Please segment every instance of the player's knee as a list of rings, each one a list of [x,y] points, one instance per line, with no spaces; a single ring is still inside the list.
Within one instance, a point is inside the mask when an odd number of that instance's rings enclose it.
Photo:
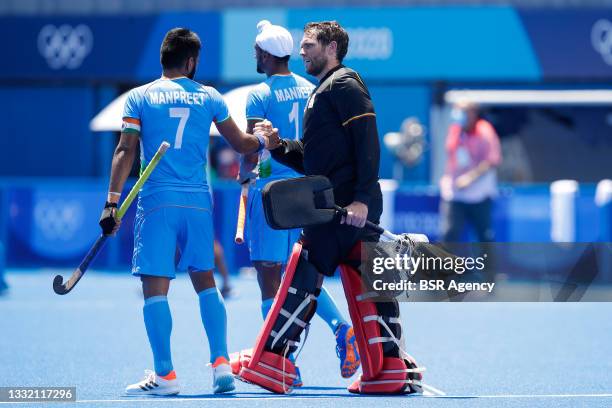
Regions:
[[[195,291],[198,293],[202,291],[216,286],[213,271],[211,270],[204,271],[200,270],[192,270],[188,272]]]
[[[274,262],[268,262],[258,261],[254,263],[257,273],[258,282],[262,293],[262,299],[270,298],[275,296],[280,285],[282,272],[282,264]]]
[[[170,279],[165,277],[161,277],[145,275],[142,275],[141,278],[143,293],[145,299],[155,296],[166,296],[168,292]]]

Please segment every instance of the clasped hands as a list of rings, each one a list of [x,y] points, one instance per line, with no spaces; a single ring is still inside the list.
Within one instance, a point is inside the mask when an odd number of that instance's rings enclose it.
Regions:
[[[256,123],[253,129],[253,134],[263,136],[265,140],[265,148],[269,150],[273,150],[281,145],[281,140],[278,133],[278,129],[273,127],[272,123],[268,120],[264,120],[264,121]]]

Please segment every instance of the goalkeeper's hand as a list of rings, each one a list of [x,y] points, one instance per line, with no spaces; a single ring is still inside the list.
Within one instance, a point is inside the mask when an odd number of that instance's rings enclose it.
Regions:
[[[367,218],[368,213],[368,209],[367,205],[358,201],[354,201],[345,208],[346,212],[342,217],[340,223],[362,228],[365,226]]]
[[[121,224],[121,220],[117,216],[117,203],[112,203],[107,201],[102,212],[99,222],[102,232],[106,236],[110,236],[115,235]]]

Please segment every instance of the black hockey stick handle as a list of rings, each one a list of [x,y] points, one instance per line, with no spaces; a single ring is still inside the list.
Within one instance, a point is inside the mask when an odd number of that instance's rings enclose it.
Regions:
[[[375,232],[382,235],[389,234],[391,233],[385,230],[385,229],[374,223],[368,220],[367,219],[364,227],[374,231]],[[341,207],[337,205],[335,205],[335,207],[336,211],[340,213],[342,216],[346,216],[348,211],[344,208]]]
[[[90,263],[95,259],[97,255],[104,246],[108,236],[101,234],[92,247],[91,247],[82,261],[65,284],[63,282],[63,277],[60,275],[56,275],[53,282],[53,288],[56,294],[64,295],[71,291],[72,289],[81,278],[88,268]]]
[[[404,234],[401,237],[395,234],[370,221],[366,220],[365,227],[381,235],[381,240],[389,242],[400,241],[404,238],[402,237],[407,235],[412,241],[417,242],[424,242],[428,244],[429,240],[426,235],[422,234]],[[348,215],[347,214],[347,210],[337,205],[333,206],[337,212],[344,216]]]
[[[70,292],[86,271],[89,265],[94,259],[103,246],[106,241],[107,237],[102,234],[90,249],[77,269],[73,272],[71,276],[64,285],[62,275],[56,275],[53,281],[53,287],[55,294],[64,295]],[[140,190],[167,150],[170,146],[169,142],[163,141],[155,154],[138,179],[117,211],[116,217],[120,220],[125,214]]]

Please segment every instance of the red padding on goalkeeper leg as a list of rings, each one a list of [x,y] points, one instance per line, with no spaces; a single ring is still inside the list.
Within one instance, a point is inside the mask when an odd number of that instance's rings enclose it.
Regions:
[[[384,357],[382,369],[377,377],[366,379],[363,376],[348,387],[349,392],[363,394],[403,394],[409,390],[408,377],[408,373],[404,372],[407,368],[406,364],[402,359],[394,357]]]
[[[302,248],[301,242],[297,242],[294,246],[278,291],[274,299],[271,309],[257,338],[254,348],[230,354],[230,364],[233,373],[245,380],[277,393],[290,393],[295,375],[295,367],[289,360],[281,356],[263,350],[282,307],[285,301],[294,276]]]
[[[359,273],[351,267],[345,264],[340,265],[341,277],[348,305],[349,313],[352,321],[361,360],[361,364],[363,373],[363,378],[367,379],[376,377],[382,368],[383,364],[383,351],[381,343],[368,344],[368,339],[376,337],[380,337],[380,329],[377,321],[363,322],[364,316],[377,315],[378,313],[374,303],[370,301],[357,301],[356,297],[363,293],[363,287]]]
[[[234,375],[238,375],[242,367],[248,365],[251,359],[252,355],[252,349],[246,349],[239,352],[234,352],[229,355],[230,359],[230,366]]]
[[[296,372],[294,364],[290,360],[272,352],[263,351],[256,363],[251,359],[248,365],[242,367],[239,374],[242,379],[246,381],[260,386],[275,393],[285,394],[291,392],[293,383],[296,377]]]
[[[256,364],[260,358],[271,331],[274,325],[287,296],[289,287],[291,286],[301,252],[302,248],[302,245],[299,241],[294,244],[293,249],[278,291],[275,297],[271,308],[267,316],[263,326],[256,340],[251,360],[252,364]]]

